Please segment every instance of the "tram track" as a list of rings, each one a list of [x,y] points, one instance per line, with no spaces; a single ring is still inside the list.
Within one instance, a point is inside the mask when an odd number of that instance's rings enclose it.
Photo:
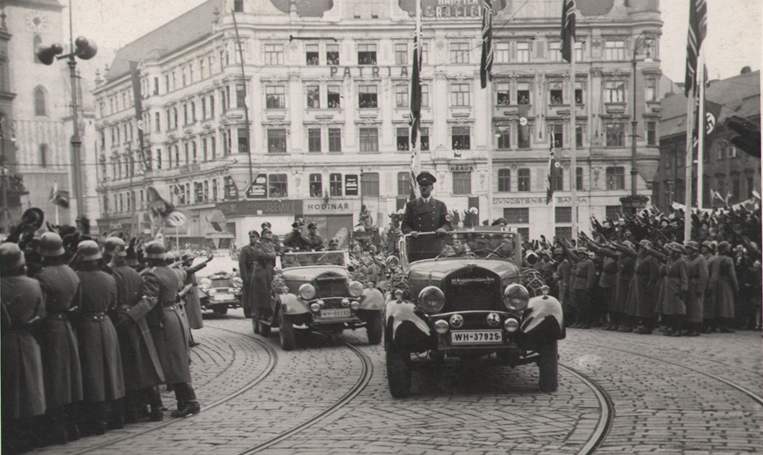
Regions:
[[[597,382],[585,374],[565,364],[559,363],[559,367],[564,369],[584,383],[593,391],[600,408],[599,418],[593,431],[586,441],[577,452],[580,455],[586,455],[594,453],[598,447],[600,447],[612,427],[615,415],[615,409],[613,401],[608,392]]]

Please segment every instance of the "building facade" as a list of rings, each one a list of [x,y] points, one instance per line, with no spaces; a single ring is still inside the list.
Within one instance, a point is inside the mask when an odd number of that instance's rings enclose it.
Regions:
[[[211,0],[119,50],[104,79],[95,90],[101,225],[146,230],[147,188],[153,187],[187,214],[188,222],[176,235],[198,240],[223,230],[245,243],[247,231],[269,220],[277,231],[286,231],[296,215],[316,221],[327,237],[352,228],[363,204],[383,226],[389,214],[402,208],[409,193],[408,113],[415,1],[367,1]],[[504,216],[527,236],[566,234],[570,209],[568,156],[566,68],[558,57],[559,9],[558,1],[497,2],[494,23],[495,61],[490,89],[480,89],[479,75],[481,14],[478,1],[423,0],[422,167],[436,175],[435,195],[456,210],[478,207],[483,221]],[[661,27],[657,0],[579,0],[578,34],[582,45],[578,76],[578,169],[581,227],[586,230],[588,215],[608,215],[628,192],[624,181],[630,170],[629,114],[632,90],[630,64],[633,38],[645,31],[653,35],[652,63],[638,63],[636,95],[640,136],[638,151],[639,192],[647,192],[656,168],[656,130],[659,84],[660,76],[657,38]],[[545,206],[545,181],[551,130],[567,166],[553,205]],[[134,107],[132,73],[139,74],[142,110],[138,123]],[[242,66],[232,14],[235,9],[241,44]],[[143,150],[138,144],[140,125],[144,134]]]

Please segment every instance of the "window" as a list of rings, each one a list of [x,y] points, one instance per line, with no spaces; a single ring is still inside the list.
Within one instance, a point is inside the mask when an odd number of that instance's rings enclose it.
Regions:
[[[625,81],[606,81],[605,86],[604,101],[607,103],[625,103]]]
[[[359,108],[378,108],[377,91],[377,85],[360,85],[358,94]]]
[[[580,85],[576,83],[575,96],[575,102],[576,106],[580,106],[584,104],[584,99],[583,90]]]
[[[376,197],[380,196],[379,183],[379,173],[374,172],[361,173],[361,189],[363,196]]]
[[[457,64],[462,64],[469,63],[470,46],[468,42],[455,42],[450,44],[450,63]]]
[[[40,167],[44,168],[48,166],[49,160],[49,152],[48,145],[46,144],[40,144],[39,147],[39,159]]]
[[[575,56],[576,62],[582,62],[585,60],[584,55],[584,48],[585,42],[583,41],[576,41],[575,44]]]
[[[500,83],[496,85],[496,106],[506,106],[510,105],[510,98],[509,83]]]
[[[555,41],[553,42],[549,42],[549,48],[548,57],[549,61],[558,62],[562,62],[561,44],[563,44],[559,41]]]
[[[518,170],[518,182],[517,190],[521,192],[529,192],[531,186],[530,169],[522,168]]]
[[[562,124],[551,124],[549,127],[549,131],[550,139],[552,140],[554,148],[562,148],[564,145],[564,128]]]
[[[624,167],[606,167],[607,189],[610,190],[623,190],[625,187],[625,178]]]
[[[34,90],[34,111],[36,116],[47,116],[46,92],[45,88],[41,86],[37,86]]]
[[[651,121],[646,123],[647,131],[647,145],[657,145],[656,134],[656,129],[657,125],[655,121]]]
[[[359,133],[360,152],[378,152],[378,132],[377,128],[360,128]]]
[[[395,43],[395,65],[408,65],[407,58],[408,54],[407,43]]]
[[[330,176],[330,196],[335,197],[342,197],[342,174],[338,173],[331,173]]]
[[[428,151],[429,149],[429,128],[427,127],[421,127],[419,133],[420,149],[423,151]]]
[[[266,109],[285,109],[285,87],[282,85],[278,85],[276,86],[266,86]]]
[[[576,190],[580,191],[584,191],[583,184],[583,168],[577,166],[576,171]]]
[[[422,55],[421,62],[422,60],[422,65],[425,65],[429,64],[429,42],[427,41],[423,41],[422,46]]]
[[[327,64],[332,66],[336,66],[340,64],[339,53],[339,44],[326,44],[326,60]]]
[[[238,142],[238,153],[244,154],[248,154],[250,152],[249,139],[249,132],[247,128],[238,128],[237,132]]]
[[[318,44],[305,44],[305,51],[306,65],[311,66],[315,66],[319,65],[319,48]]]
[[[323,193],[322,184],[322,174],[310,174],[309,179],[309,191],[310,197],[322,197]]]
[[[210,156],[211,160],[215,160],[216,158],[216,146],[217,140],[215,136],[213,135],[214,136],[210,136]]]
[[[410,137],[409,134],[409,127],[396,127],[396,139],[397,151],[407,151],[410,149],[409,144]]]
[[[161,123],[160,114],[159,112],[155,112],[154,115],[154,126],[155,132],[160,132],[161,130]]]
[[[451,134],[452,150],[470,150],[470,126],[454,126],[452,129]]]
[[[192,162],[195,163],[198,161],[198,157],[197,150],[196,141],[194,140],[191,141],[192,158]]]
[[[234,12],[243,12],[243,0],[234,0],[233,4],[234,6]]]
[[[470,90],[469,83],[451,83],[450,88],[450,103],[451,107],[466,107],[470,106]]]
[[[615,40],[611,41],[606,41],[604,47],[604,60],[611,61],[618,61],[625,60],[626,58],[625,42],[621,40]]]
[[[494,59],[495,63],[509,63],[509,42],[496,42],[494,46]]]
[[[508,224],[529,224],[529,208],[504,208],[504,217]]]
[[[738,175],[734,175],[736,176],[732,176],[732,181],[731,196],[732,194],[731,202],[736,202],[740,200],[741,193],[740,190],[740,179]]]
[[[267,44],[264,46],[265,50],[265,65],[283,65],[284,58],[283,45],[279,44]],[[222,66],[222,60],[221,63]]]
[[[212,199],[213,201],[217,201],[218,199],[218,190],[217,179],[212,179],[212,185],[211,183],[212,189]]]
[[[511,173],[510,169],[498,169],[498,192],[511,192]]]
[[[408,88],[406,84],[396,84],[395,87],[395,99],[396,107],[401,108],[408,107]]]
[[[327,89],[327,104],[329,109],[339,109],[341,106],[341,97],[340,93],[341,93],[339,85],[329,85]]]
[[[497,149],[503,150],[507,150],[511,147],[510,142],[510,128],[506,125],[497,129],[496,138],[497,136]]]
[[[214,119],[215,115],[215,100],[214,95],[210,95],[209,98],[209,117]]]
[[[521,119],[517,125],[518,135],[517,142],[518,148],[523,149],[530,148],[532,132],[531,126],[527,121],[523,126]]]
[[[34,63],[42,64],[37,55],[37,52],[42,44],[42,39],[40,35],[36,34],[35,34],[33,38],[33,59]]]
[[[421,106],[422,108],[426,108],[430,106],[429,88],[429,84],[421,84]]]
[[[645,87],[645,101],[648,102],[657,101],[657,81],[654,79],[647,79]]]
[[[236,100],[238,108],[244,108],[246,105],[246,86],[243,84],[236,84]],[[194,120],[195,118],[195,109],[194,111]]]
[[[559,169],[559,171],[554,174],[551,180],[552,188],[555,191],[564,191],[564,173],[563,169]]]
[[[341,128],[328,128],[329,142],[329,152],[338,153],[342,151],[342,147]]]
[[[397,177],[397,196],[410,196],[412,188],[410,174],[409,170],[404,172],[398,172]]]
[[[307,107],[313,109],[320,109],[320,89],[319,85],[308,85],[306,88],[306,93]]]
[[[366,44],[358,44],[357,57],[359,65],[377,65],[376,48],[376,44],[364,43]]]
[[[606,206],[605,209],[605,219],[610,220],[616,220],[620,218],[622,214],[622,209],[620,205],[616,205],[612,206]]]
[[[286,130],[278,128],[279,129],[268,129],[267,133],[268,141],[268,153],[286,153]]]
[[[308,128],[308,151],[314,153],[321,153],[321,128]]]
[[[517,42],[516,45],[517,49],[516,60],[517,63],[530,63],[530,42]]]
[[[162,168],[162,150],[160,149],[156,149],[156,168],[157,170],[161,170]]]
[[[522,105],[527,105],[531,104],[530,87],[528,83],[519,83],[517,86],[517,95],[516,93],[517,104]]]
[[[471,172],[453,172],[453,194],[458,195],[471,194]]]
[[[284,198],[288,196],[287,183],[287,174],[270,174],[268,177],[268,197],[273,198]]]
[[[572,207],[555,207],[555,223],[571,223],[572,219]]]
[[[583,143],[584,125],[576,125],[576,133],[575,135],[576,147],[583,147]]]
[[[552,105],[562,105],[564,99],[563,94],[563,90],[560,83],[552,83],[549,92],[549,103]]]
[[[605,123],[606,133],[606,145],[610,147],[624,147],[624,123]]]
[[[203,162],[207,162],[209,158],[208,153],[208,138],[206,137],[202,137],[201,140],[202,157],[201,158]],[[242,152],[240,149],[240,153],[246,153],[244,152],[246,151]],[[241,148],[240,143],[239,141],[239,148]]]

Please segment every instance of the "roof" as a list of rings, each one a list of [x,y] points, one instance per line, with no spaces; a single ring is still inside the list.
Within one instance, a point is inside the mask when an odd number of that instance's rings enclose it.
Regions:
[[[721,104],[722,108],[718,122],[722,122],[726,118],[732,115],[748,118],[760,116],[760,71],[758,70],[721,80],[710,81],[710,85],[706,89],[705,94],[706,100]],[[661,101],[661,109],[662,119],[660,125],[660,134],[663,137],[686,132],[686,111],[687,99],[683,93],[675,93],[668,96]]]
[[[106,76],[106,80],[110,81],[129,73],[129,62],[145,60],[152,52],[158,52],[158,57],[162,57],[188,45],[212,33],[212,22],[215,10],[222,12],[225,0],[208,0],[198,6],[119,49]]]

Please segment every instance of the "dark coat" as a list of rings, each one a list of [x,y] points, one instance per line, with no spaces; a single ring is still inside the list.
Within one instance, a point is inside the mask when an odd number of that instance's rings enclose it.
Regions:
[[[569,282],[571,270],[571,265],[569,259],[564,258],[558,265],[557,269],[559,293],[559,299],[560,303],[565,304],[569,303]]]
[[[189,327],[192,329],[199,329],[203,328],[203,320],[197,280],[195,272],[190,270],[187,270],[186,276],[184,284],[192,286],[185,295],[185,309]]]
[[[715,305],[717,309],[717,313],[716,317],[731,319],[735,318],[735,299],[739,286],[732,257],[718,254],[718,260],[711,263],[710,275],[709,279],[715,300]]]
[[[319,251],[324,248],[324,242],[321,236],[317,234],[313,235],[308,234],[305,238],[307,243],[306,248],[308,250]]]
[[[667,315],[686,315],[686,296],[688,289],[688,277],[686,260],[682,258],[677,259],[669,259],[666,268],[666,273],[663,280],[663,286],[660,306],[662,314]]]
[[[2,357],[2,419],[19,419],[43,414],[46,408],[42,358],[38,342],[24,325],[33,319],[44,315],[44,302],[41,288],[37,280],[24,276],[0,277],[0,302],[3,322],[1,343]]]
[[[254,248],[254,274],[250,288],[253,297],[254,309],[258,313],[258,317],[267,317],[270,313],[271,309],[272,291],[272,283],[274,276],[275,259],[276,257],[275,247],[272,242],[262,240],[257,242]]]
[[[117,326],[123,363],[126,391],[135,391],[160,384],[164,382],[164,374],[158,354],[145,317],[156,304],[155,300],[142,298],[143,294],[143,281],[139,273],[127,265],[113,267],[113,274],[117,284],[118,294],[118,304],[120,311],[125,312],[129,317]]]
[[[78,331],[83,378],[84,401],[91,402],[111,401],[124,397],[125,391],[123,368],[117,333],[110,318],[104,314],[113,310],[117,307],[117,286],[114,277],[100,270],[79,270],[77,274],[80,280],[79,301],[80,319]]]
[[[617,274],[615,296],[613,310],[615,312],[622,313],[626,313],[627,302],[630,285],[633,277],[635,267],[636,257],[629,254],[622,253],[618,259],[617,264],[618,269]]]
[[[711,255],[709,256],[705,256],[706,263],[708,268],[708,283],[705,292],[703,304],[703,318],[706,320],[714,319],[718,317],[718,310],[716,294],[717,281],[712,278],[719,275],[719,269],[721,257],[717,255]]]
[[[633,277],[630,285],[625,314],[641,318],[653,318],[655,313],[655,309],[660,279],[660,266],[657,261],[653,256],[640,256],[636,258]]]
[[[431,232],[443,227],[451,230],[451,226],[447,218],[447,208],[445,203],[431,197],[428,203],[420,197],[412,201],[407,202],[401,228],[403,233],[407,234],[412,231],[423,232]]]
[[[687,301],[687,318],[689,323],[703,323],[704,298],[705,292],[708,282],[709,275],[707,263],[703,255],[699,255],[694,259],[687,260],[687,271],[689,282]]]
[[[178,305],[178,295],[180,284],[177,274],[171,269],[165,266],[146,268],[141,274],[144,285],[144,294],[146,298],[157,298],[157,304],[150,311],[147,316],[147,320],[164,373],[166,384],[191,383],[188,337],[188,330],[184,318]]]
[[[43,360],[46,398],[48,409],[55,409],[82,400],[83,394],[82,373],[78,342],[70,320],[68,310],[79,303],[74,301],[81,282],[75,271],[66,264],[45,266],[35,277],[39,282],[44,295],[46,316],[43,326],[41,341],[41,351]]]
[[[575,269],[576,276],[573,289],[576,290],[592,290],[596,281],[595,268],[593,261],[587,258],[580,261]]]
[[[283,244],[286,248],[296,249],[302,251],[309,250],[309,243],[303,234],[299,231],[293,231],[286,235]]]
[[[253,302],[252,283],[254,272],[254,246],[250,245],[246,245],[239,251],[239,271],[242,282],[242,306],[245,308],[252,309],[254,304]]]

